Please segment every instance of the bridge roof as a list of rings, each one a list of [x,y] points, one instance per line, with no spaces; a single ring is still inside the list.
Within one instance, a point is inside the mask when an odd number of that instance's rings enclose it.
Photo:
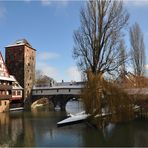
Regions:
[[[50,87],[48,86],[42,87],[38,87],[34,86],[33,89],[34,90],[47,89],[80,89],[84,87],[80,85],[69,85],[67,86],[54,86]]]

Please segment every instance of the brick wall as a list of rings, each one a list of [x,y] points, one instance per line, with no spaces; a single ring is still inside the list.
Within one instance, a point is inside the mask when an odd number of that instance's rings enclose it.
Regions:
[[[21,45],[6,47],[5,60],[6,58],[6,65],[10,74],[15,76],[16,79],[19,83],[24,89],[23,94],[23,98],[26,99],[30,97],[31,90],[34,83],[35,77],[35,66],[36,50],[26,44],[25,45]]]

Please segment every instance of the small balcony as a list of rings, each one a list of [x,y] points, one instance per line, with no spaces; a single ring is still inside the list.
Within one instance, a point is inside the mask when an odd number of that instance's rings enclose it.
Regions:
[[[0,100],[11,99],[12,97],[12,95],[0,95]]]

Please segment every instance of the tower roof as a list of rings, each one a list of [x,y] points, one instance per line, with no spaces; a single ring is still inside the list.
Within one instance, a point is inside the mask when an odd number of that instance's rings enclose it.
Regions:
[[[25,39],[19,39],[21,40],[16,40],[14,43],[7,46],[6,47],[18,46],[22,45],[26,45],[32,48],[32,47],[29,42]]]
[[[22,40],[18,40],[14,43],[17,44],[24,44],[29,46],[32,47],[29,42],[25,39],[20,39]]]

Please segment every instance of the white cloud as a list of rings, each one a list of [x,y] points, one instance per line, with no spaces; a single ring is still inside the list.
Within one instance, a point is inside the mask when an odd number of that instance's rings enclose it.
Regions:
[[[36,64],[36,68],[37,70],[41,70],[43,73],[43,74],[48,76],[56,80],[58,77],[58,70],[52,66],[50,65],[48,61],[50,60],[54,60],[55,58],[55,60],[60,57],[60,55],[56,53],[44,51],[40,52],[38,52],[37,55]]]
[[[81,75],[76,66],[74,66],[70,67],[67,71],[68,77],[70,82],[72,80],[75,81],[81,81]]]
[[[37,54],[39,55],[37,55],[39,60],[45,60],[43,61],[47,60],[51,60],[59,58],[61,56],[59,54],[51,52],[44,51],[40,53]]]
[[[145,67],[146,70],[148,70],[148,64],[146,64]]]
[[[37,68],[36,69],[40,70],[44,73],[43,74],[48,76],[54,79],[56,78],[58,74],[58,70],[55,68],[49,65],[48,63],[39,61],[38,63],[37,61],[37,67],[36,65]]]
[[[59,6],[63,6],[61,7],[66,6],[67,6],[69,1],[70,0],[22,0],[25,2],[29,3],[33,1],[39,1],[42,5],[43,6],[49,6],[55,4],[59,7]]]
[[[125,5],[135,6],[140,7],[147,7],[148,5],[148,0],[125,0],[123,1]]]
[[[81,75],[76,66],[72,66],[67,69],[68,70],[63,70],[63,72],[58,70],[58,69],[52,66],[46,61],[42,60],[42,61],[37,59],[36,69],[39,70],[40,70],[44,73],[43,74],[48,76],[59,82],[63,81],[61,80],[68,81],[81,81]]]
[[[67,0],[60,0],[62,1],[58,1],[59,5],[66,6],[67,6],[69,1]]]
[[[59,6],[63,6],[61,7],[69,5],[68,4],[68,0],[40,0],[42,5],[45,6],[49,6],[53,4],[55,4]]]

